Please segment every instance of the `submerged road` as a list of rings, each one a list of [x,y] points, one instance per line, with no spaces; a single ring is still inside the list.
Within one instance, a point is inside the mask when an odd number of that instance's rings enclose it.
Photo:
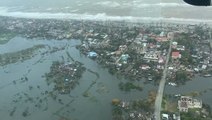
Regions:
[[[170,44],[166,60],[165,64],[165,68],[164,69],[162,78],[159,85],[158,91],[155,102],[155,110],[154,114],[155,116],[155,120],[159,120],[161,119],[160,114],[161,110],[161,106],[162,102],[163,94],[165,86],[167,73],[168,65],[169,60],[171,52],[171,46],[173,38],[170,40]]]

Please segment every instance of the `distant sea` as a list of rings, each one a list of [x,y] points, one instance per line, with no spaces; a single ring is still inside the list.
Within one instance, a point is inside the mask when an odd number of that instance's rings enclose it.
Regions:
[[[212,23],[212,7],[198,7],[189,5],[183,2],[183,0],[0,0],[0,16],[8,16],[28,18],[40,18],[40,19],[44,18],[65,19],[78,19],[101,20],[120,20],[137,21],[135,22],[144,21],[166,21],[189,22],[207,22]]]

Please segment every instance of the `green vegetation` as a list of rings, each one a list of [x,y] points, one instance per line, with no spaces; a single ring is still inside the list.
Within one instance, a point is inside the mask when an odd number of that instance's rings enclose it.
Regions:
[[[177,101],[176,97],[172,96],[174,95],[169,94],[165,94],[163,97],[162,104],[163,112],[166,113],[177,113],[178,112],[177,105]]]
[[[146,99],[133,100],[131,105],[131,109],[134,110],[140,111],[138,110],[140,110],[148,112],[153,111],[153,108],[155,103],[156,95],[157,93],[154,91],[150,91],[148,95],[148,98]]]
[[[196,25],[194,29],[194,31],[199,37],[200,35],[200,38],[206,39],[210,39],[210,35],[208,34],[209,30],[207,27],[207,29],[203,28],[206,26],[200,25]],[[203,38],[203,36],[204,36],[204,37]]]
[[[141,109],[145,111],[150,111],[151,110],[151,106],[147,100],[134,100],[132,104],[132,109],[135,110],[140,110]]]
[[[16,34],[8,32],[4,32],[6,33],[0,33],[0,44],[5,44],[10,40],[16,36]]]
[[[132,103],[131,108],[132,110],[141,111],[150,112],[154,111],[154,107],[156,96],[156,92],[154,91],[149,91],[148,98],[146,99],[133,100]]]
[[[201,92],[195,91],[193,91],[187,94],[189,96],[196,97],[201,95]]]
[[[110,74],[115,75],[117,71],[116,67],[112,66],[109,66],[108,71]]]
[[[79,81],[78,81],[81,77],[83,73],[86,69],[80,62],[68,63],[68,64],[63,62],[55,61],[52,65],[50,69],[50,72],[45,74],[46,80],[48,84],[54,83],[55,84],[54,89],[55,91],[59,91],[59,93],[64,94],[66,94],[70,93],[71,90],[75,88],[78,83],[79,85]]]
[[[176,76],[175,79],[177,83],[179,83],[183,84],[189,79],[186,71],[184,70],[179,70],[176,72]]]
[[[113,110],[113,114],[118,115],[122,115],[122,111],[120,107],[115,107]]]
[[[153,80],[155,80],[155,82],[161,80],[162,76],[162,71],[155,71],[153,70],[149,73],[153,76]]]
[[[167,42],[162,42],[161,47],[158,49],[162,50],[166,49],[167,51],[169,49],[170,43],[169,41],[165,41]]]
[[[182,120],[206,120],[206,118],[203,118],[200,113],[199,110],[192,109],[188,109],[190,110],[186,113],[184,112],[180,113],[181,117]]]
[[[42,48],[45,48],[45,45],[36,45],[30,48],[25,49],[20,51],[10,53],[0,54],[0,66],[4,66],[10,64],[15,63],[19,61],[23,62],[24,61],[30,59],[34,56],[36,51]]]
[[[191,65],[194,63],[192,57],[190,53],[186,50],[187,51],[183,51],[182,50],[181,55],[184,57],[180,58],[181,65],[182,64],[186,66]]]
[[[191,56],[191,51],[195,48],[196,42],[196,40],[191,38],[189,35],[190,34],[183,33],[181,34],[177,37],[175,41],[178,42],[178,45],[184,45],[186,49],[185,51],[181,51],[182,59],[181,57],[180,61],[182,64],[188,66],[186,65],[190,65],[194,63]]]
[[[156,43],[157,41],[155,39],[151,38],[147,38],[148,43]]]
[[[133,119],[128,115],[131,113],[140,113],[145,116],[142,118],[150,118],[151,115],[152,117],[152,113],[154,110],[154,105],[156,96],[156,92],[154,91],[150,91],[148,97],[148,99],[141,99],[133,100],[128,102],[126,101],[121,101],[121,100],[116,98],[112,100],[112,112],[113,120],[128,120]]]
[[[113,108],[112,113],[113,117],[112,120],[124,120],[123,115],[122,108],[117,106]]]
[[[188,109],[190,110],[186,113],[184,112],[180,113],[181,117],[182,120],[210,120],[212,119],[211,110],[210,106],[206,104],[203,104],[203,108],[201,109]]]
[[[191,50],[195,47],[196,41],[192,39],[189,35],[190,34],[183,33],[181,34],[177,37],[175,41],[179,42],[178,43],[178,45],[185,45],[185,48],[190,51]]]
[[[125,83],[121,82],[119,85],[120,90],[128,92],[132,90],[133,89],[141,91],[143,90],[142,86],[136,85],[132,84],[134,83],[129,82]]]

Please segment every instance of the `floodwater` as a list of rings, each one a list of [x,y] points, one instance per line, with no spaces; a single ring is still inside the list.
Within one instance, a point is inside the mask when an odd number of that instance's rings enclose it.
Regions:
[[[165,90],[165,94],[172,94],[174,95],[179,94],[184,95],[189,94],[193,92],[201,93],[199,94],[201,95],[197,96],[198,99],[203,100],[203,103],[205,103],[211,106],[212,106],[212,81],[211,77],[207,78],[202,77],[198,76],[195,77],[195,78],[190,81],[186,82],[186,84],[185,85],[181,85],[177,87],[175,87],[167,85],[166,86],[164,92]]]
[[[0,46],[0,54],[19,51],[39,44],[43,44],[47,46],[46,49],[36,50],[36,54],[32,59],[0,67],[0,93],[1,97],[0,102],[0,115],[2,120],[59,120],[59,118],[64,117],[81,120],[111,120],[111,108],[110,103],[113,98],[117,98],[125,100],[131,100],[135,99],[146,98],[149,90],[155,90],[158,88],[153,85],[149,84],[143,84],[143,81],[137,82],[144,85],[144,89],[142,92],[134,91],[128,93],[122,92],[118,89],[119,82],[124,80],[117,79],[117,77],[109,74],[106,69],[104,69],[94,61],[82,55],[73,46],[81,43],[76,40],[63,40],[59,41],[55,40],[41,40],[37,39],[29,40],[19,37],[15,37],[6,44]],[[122,20],[157,20],[185,21],[212,22],[212,7],[196,7],[185,4],[182,0],[88,0],[17,0],[0,0],[0,16],[7,16],[27,18],[58,18],[103,20],[101,19]],[[48,85],[42,76],[50,70],[50,67],[53,61],[62,60],[63,56],[66,61],[68,57],[66,54],[67,50],[74,59],[83,63],[86,68],[98,73],[100,77],[97,80],[93,87],[89,88],[89,87],[96,78],[96,76],[88,71],[85,72],[82,77],[78,86],[68,95],[57,95],[56,101],[48,94],[45,93],[53,90],[53,84]],[[192,81],[188,82],[184,85],[179,87],[166,86],[165,93],[170,94],[178,94],[189,93],[193,91],[198,91],[202,92],[202,96],[198,96],[205,102],[212,106],[212,93],[211,89],[212,83],[211,78],[205,78],[197,77]],[[52,49],[54,47],[65,47],[65,49],[51,54],[41,55],[41,53]],[[83,93],[88,89],[91,96],[87,97],[83,97]],[[28,111],[28,116],[23,117],[23,111]],[[28,78],[28,82],[23,80],[24,76]],[[62,102],[59,102],[61,98]]]
[[[157,86],[150,84],[143,84],[143,80],[136,82],[144,87],[143,91],[139,91],[123,92],[119,90],[118,85],[121,81],[127,81],[123,79],[119,79],[115,76],[109,74],[107,70],[102,67],[94,61],[79,53],[79,52],[74,46],[80,44],[80,40],[50,40],[30,39],[30,40],[20,37],[15,37],[6,44],[0,46],[1,54],[23,50],[38,45],[47,45],[46,49],[41,49],[37,51],[35,56],[28,60],[0,67],[1,84],[0,85],[0,93],[1,97],[0,102],[0,115],[3,120],[35,120],[39,119],[52,120],[58,120],[62,117],[79,120],[89,119],[90,120],[110,120],[112,116],[111,100],[114,98],[118,98],[127,101],[138,99],[147,99],[148,91],[153,90],[157,90]],[[63,58],[66,62],[68,58],[66,52],[69,52],[73,59],[82,62],[86,68],[99,74],[99,78],[87,70],[83,75],[75,89],[70,94],[66,95],[55,94],[57,99],[53,99],[47,92],[53,91],[54,84],[47,85],[46,79],[42,77],[45,73],[49,72],[52,62],[58,60],[62,62]],[[178,87],[168,86],[165,87],[165,94],[187,94],[196,91],[202,93],[198,98],[203,100],[203,102],[212,106],[212,95],[211,97],[212,89],[212,82],[210,78],[195,77],[194,80],[188,82],[184,85]],[[65,50],[61,50],[51,54],[40,55],[46,51],[50,51],[54,47],[60,48],[65,47]],[[90,97],[84,97],[83,94],[87,89]],[[26,117],[22,116],[24,111],[29,111]],[[96,83],[90,88],[89,87],[96,79]],[[28,81],[23,80],[24,77],[28,77]],[[17,47],[13,47],[15,43]]]
[[[157,90],[156,86],[149,84],[143,84],[144,80],[136,83],[141,84],[145,87],[143,91],[134,91],[126,93],[119,90],[118,85],[121,81],[127,81],[123,79],[119,79],[115,76],[110,75],[106,69],[104,69],[94,61],[79,53],[79,52],[74,46],[81,43],[77,40],[63,40],[59,41],[55,40],[44,40],[34,39],[30,40],[23,38],[19,37],[15,37],[6,44],[0,45],[0,49],[1,53],[5,53],[17,51],[29,48],[35,45],[40,45],[42,44],[47,46],[46,49],[41,49],[36,51],[36,55],[29,60],[12,64],[7,65],[0,68],[1,83],[0,86],[0,93],[1,97],[0,102],[0,113],[1,119],[8,120],[36,120],[40,119],[51,120],[59,120],[59,118],[64,117],[71,119],[83,120],[87,119],[92,120],[111,120],[112,113],[111,112],[111,101],[113,98],[117,98],[128,101],[136,99],[143,99],[147,97],[149,90]],[[86,68],[98,73],[100,77],[96,80],[97,76],[88,71],[85,72],[79,82],[75,89],[68,95],[62,95],[56,94],[57,98],[53,99],[47,92],[53,91],[54,84],[47,85],[46,79],[42,77],[45,73],[49,72],[52,61],[63,60],[67,61],[68,57],[66,52],[69,52],[72,57],[76,60],[82,62]],[[54,47],[59,47],[57,48],[65,47],[65,50],[58,51],[54,53],[50,54],[41,55],[41,53],[51,50]],[[87,89],[89,93],[89,97],[84,97],[83,94]],[[90,89],[89,87],[95,79],[96,83]],[[28,111],[27,115],[26,117],[22,116],[24,111]],[[23,80],[24,76],[28,78],[28,81]],[[14,49],[13,47],[15,43],[16,47]]]

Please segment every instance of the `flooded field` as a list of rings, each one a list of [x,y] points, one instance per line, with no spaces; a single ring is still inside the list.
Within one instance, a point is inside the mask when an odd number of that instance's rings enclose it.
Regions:
[[[121,81],[126,81],[123,79],[119,79],[115,76],[110,75],[106,69],[104,69],[94,61],[87,57],[79,53],[75,46],[81,43],[79,40],[48,40],[30,39],[30,40],[20,37],[15,37],[7,43],[0,45],[0,55],[4,61],[1,61],[0,72],[1,79],[0,90],[1,99],[0,100],[0,116],[6,120],[15,120],[19,119],[24,120],[35,120],[39,119],[52,120],[58,120],[65,118],[68,120],[81,120],[85,119],[100,120],[107,120],[112,119],[111,104],[112,99],[116,98],[124,100],[131,100],[145,98],[147,97],[149,90],[157,90],[156,86],[149,84],[143,84],[143,80],[136,83],[143,85],[143,91],[138,91],[134,90],[130,92],[124,92],[120,91],[118,86]],[[82,75],[78,85],[68,94],[61,94],[53,89],[55,84],[48,84],[44,76],[45,74],[49,72],[53,61],[59,61],[68,62],[72,60],[75,60],[83,63],[86,70]],[[25,51],[28,54],[20,54]],[[10,62],[12,58],[14,62]],[[11,59],[9,61],[5,59]],[[39,48],[35,46],[40,46]],[[11,57],[16,56],[18,57]]]
[[[147,98],[149,90],[157,90],[157,87],[152,84],[144,84],[143,80],[134,82],[135,84],[142,85],[143,89],[142,91],[135,90],[128,92],[120,91],[119,84],[126,81],[126,80],[118,78],[109,74],[107,69],[105,69],[93,60],[81,54],[74,46],[81,44],[79,40],[48,40],[30,39],[30,40],[20,37],[15,37],[7,43],[0,45],[1,57],[4,56],[1,60],[0,73],[1,78],[0,91],[1,98],[0,101],[0,116],[6,120],[15,120],[19,119],[24,120],[35,120],[39,119],[52,120],[59,120],[63,119],[68,120],[82,120],[86,119],[99,120],[108,120],[112,119],[111,105],[111,101],[116,98],[128,101]],[[81,62],[86,69],[86,70],[82,75],[74,89],[68,94],[61,94],[56,90],[54,89],[55,83],[49,83],[46,81],[45,74],[49,72],[53,61],[68,62],[73,61],[73,60]],[[212,106],[211,102],[212,82],[209,78],[196,77],[192,82],[188,82],[184,85],[177,87],[167,85],[165,89],[166,93],[164,94],[172,94],[172,95],[185,93],[189,94],[193,94],[192,92],[198,93],[198,97],[202,99],[204,103],[206,103]],[[25,55],[20,53],[30,50]],[[15,60],[12,62],[8,61],[9,58]],[[20,56],[26,58],[21,60]],[[13,56],[19,56],[19,57],[11,57]],[[3,59],[7,61],[2,61]],[[4,62],[8,64],[3,64]]]
[[[182,94],[180,95],[185,94],[189,95],[194,96],[203,100],[203,103],[205,103],[211,106],[212,106],[212,101],[211,103],[212,98],[211,93],[212,95],[212,81],[210,77],[208,78],[207,78],[196,76],[195,78],[188,82],[187,81],[185,85],[183,85],[176,87],[171,86],[167,85],[165,88],[165,94],[175,94],[173,95]]]

